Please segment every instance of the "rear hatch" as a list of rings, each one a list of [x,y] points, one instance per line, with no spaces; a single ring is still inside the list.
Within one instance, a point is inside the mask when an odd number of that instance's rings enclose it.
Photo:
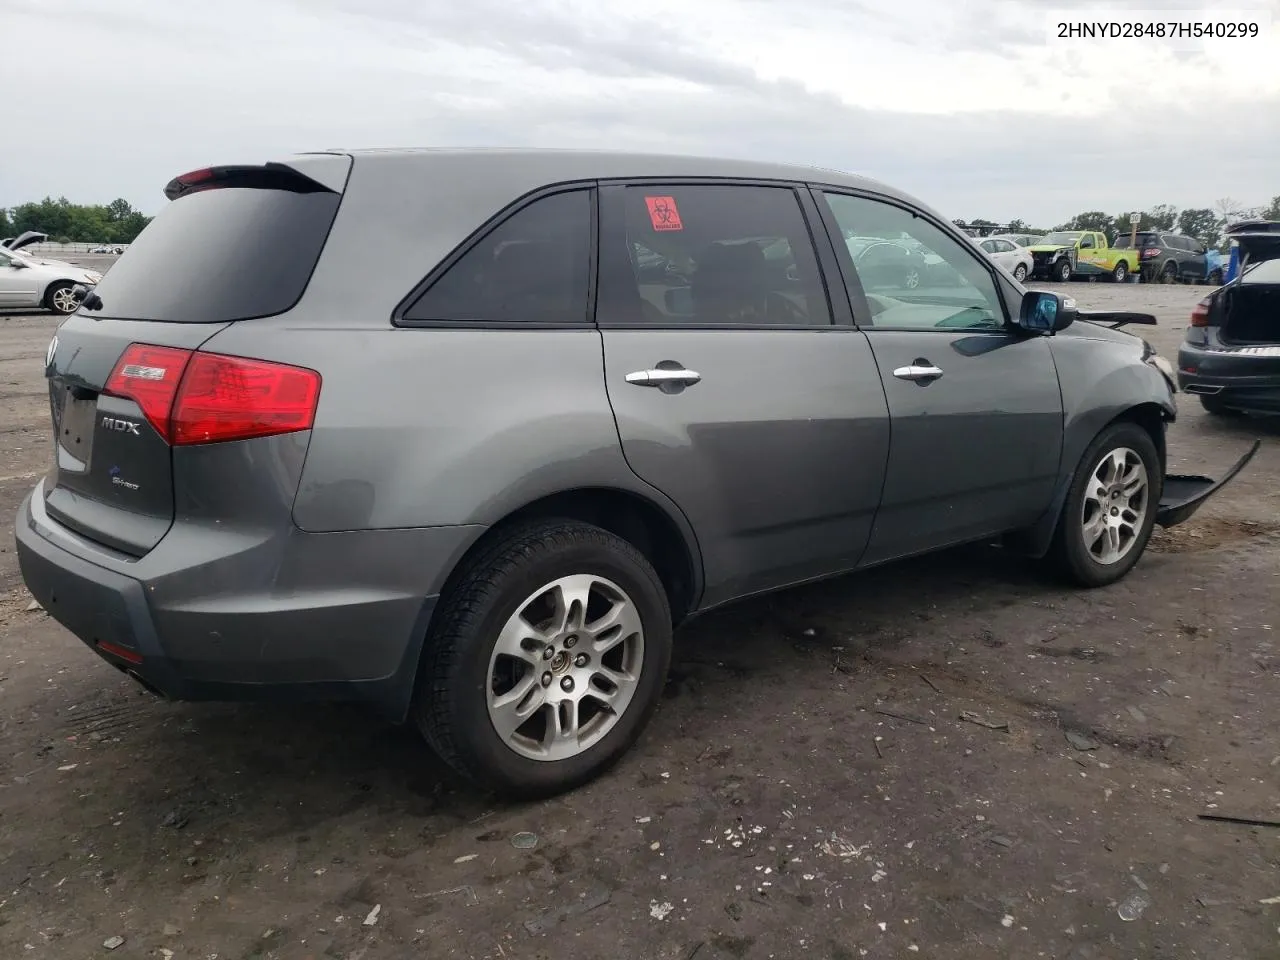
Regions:
[[[157,544],[174,521],[173,445],[232,441],[309,428],[319,388],[319,375],[292,367],[201,352],[199,347],[228,325],[276,315],[293,308],[306,289],[337,212],[350,159],[339,155],[319,155],[287,164],[210,168],[175,178],[164,191],[171,201],[111,268],[84,305],[59,328],[45,360],[55,438],[53,468],[45,483],[46,508],[52,517],[83,536],[129,556],[141,556]]]
[[[1236,281],[1222,288],[1213,296],[1215,317],[1224,343],[1239,346],[1241,352],[1280,358],[1280,300],[1280,223],[1265,221],[1247,221],[1229,226],[1226,236],[1238,243],[1240,272]]]

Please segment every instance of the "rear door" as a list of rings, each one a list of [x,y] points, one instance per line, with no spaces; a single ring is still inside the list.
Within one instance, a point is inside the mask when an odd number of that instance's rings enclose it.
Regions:
[[[891,421],[892,439],[884,491],[864,561],[872,564],[1031,525],[1049,505],[1058,474],[1062,442],[1062,406],[1056,371],[1047,338],[1022,336],[1008,323],[1008,308],[995,276],[978,250],[921,214],[880,198],[833,191],[819,194],[831,233],[852,229],[862,235],[909,236],[938,258],[928,285],[913,289],[865,289],[853,260],[841,259],[855,318],[865,330],[884,384]]]
[[[91,313],[82,308],[63,323],[49,347],[46,372],[55,437],[53,468],[44,483],[47,511],[59,522],[86,537],[128,555],[141,556],[162,539],[174,517],[170,412],[192,352],[229,324],[281,313],[297,302],[306,287],[339,205],[340,194],[287,167],[271,165],[198,171],[189,184],[171,183],[175,198],[144,231],[96,287],[102,307]]]
[[[705,564],[704,605],[854,567],[865,549],[882,486],[889,436],[886,402],[866,336],[848,323],[848,307],[837,302],[834,322],[820,264],[834,275],[834,252],[817,222],[811,198],[790,184],[689,182],[616,183],[601,188],[600,271],[597,317],[604,341],[606,382],[625,456],[634,472],[678,504],[695,529]],[[815,250],[814,227],[823,247]]]

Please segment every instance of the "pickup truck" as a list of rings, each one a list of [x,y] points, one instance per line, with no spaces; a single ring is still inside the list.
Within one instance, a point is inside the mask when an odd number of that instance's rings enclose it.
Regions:
[[[1032,276],[1064,282],[1078,276],[1109,276],[1117,282],[1126,282],[1137,265],[1137,250],[1110,248],[1105,233],[1092,231],[1056,231],[1048,234],[1029,248],[1034,260]]]

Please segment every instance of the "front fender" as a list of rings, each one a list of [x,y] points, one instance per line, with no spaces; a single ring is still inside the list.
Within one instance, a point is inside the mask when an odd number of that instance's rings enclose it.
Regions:
[[[1145,342],[1131,335],[1082,322],[1050,340],[1058,375],[1063,405],[1063,440],[1058,480],[1050,507],[1028,534],[1027,551],[1035,557],[1048,552],[1066,496],[1088,446],[1106,426],[1131,412],[1149,421],[1173,422],[1177,412],[1173,387],[1154,364],[1146,362]],[[1165,453],[1163,431],[1155,439],[1164,470]]]

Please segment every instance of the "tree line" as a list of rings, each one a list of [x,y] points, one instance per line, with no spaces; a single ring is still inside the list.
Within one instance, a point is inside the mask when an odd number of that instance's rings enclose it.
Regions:
[[[56,199],[47,197],[38,202],[29,202],[10,208],[0,208],[0,238],[19,235],[30,230],[46,234],[51,241],[65,243],[131,243],[150,221],[151,217],[133,209],[127,200],[118,199],[107,205],[90,205],[74,204],[64,197]]]
[[[1144,211],[1127,211],[1114,215],[1101,211],[1085,211],[1051,228],[1036,228],[1019,219],[1003,225],[981,218],[970,221],[956,220],[957,225],[986,234],[997,231],[1018,234],[1044,234],[1054,230],[1078,230],[1104,232],[1112,239],[1131,233],[1131,213],[1141,214],[1138,230],[1174,231],[1195,238],[1209,247],[1220,247],[1225,245],[1224,230],[1228,224],[1247,219],[1262,219],[1280,221],[1280,196],[1276,196],[1265,206],[1246,207],[1228,196],[1218,200],[1213,208],[1190,208],[1180,210],[1171,205],[1161,204]]]

